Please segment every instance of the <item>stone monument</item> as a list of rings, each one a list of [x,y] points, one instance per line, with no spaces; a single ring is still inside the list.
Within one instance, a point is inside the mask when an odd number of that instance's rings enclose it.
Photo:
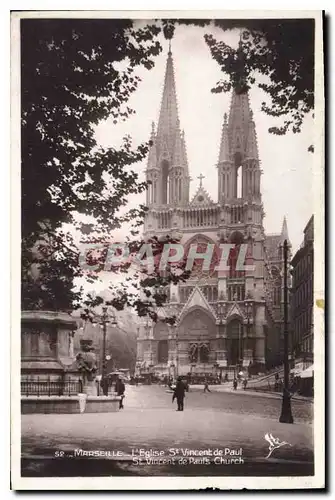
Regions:
[[[95,380],[97,369],[97,361],[92,344],[92,340],[81,339],[80,341],[81,351],[77,354],[76,359],[77,366],[82,378],[83,387],[82,392],[90,396],[97,396],[97,389]]]
[[[59,391],[68,390],[72,381],[79,379],[79,372],[76,365],[73,350],[73,337],[77,327],[76,320],[66,312],[46,311],[22,311],[21,316],[21,372],[22,388],[24,392],[29,389],[28,394],[41,393],[43,386],[47,394],[51,392],[59,395]]]

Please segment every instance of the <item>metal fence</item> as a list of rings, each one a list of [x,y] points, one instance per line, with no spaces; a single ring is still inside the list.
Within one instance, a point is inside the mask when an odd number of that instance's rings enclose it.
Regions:
[[[79,379],[72,379],[70,378],[65,381],[63,380],[51,380],[49,376],[47,379],[37,377],[33,379],[25,378],[27,379],[21,379],[21,395],[25,396],[29,396],[33,395],[38,396],[70,396],[75,395],[82,392],[82,381]]]
[[[295,382],[290,381],[289,386],[289,390],[291,394],[309,397],[313,397],[314,393],[313,384],[313,379],[301,379]],[[284,387],[282,379],[277,381],[273,382],[268,381],[262,385],[258,386],[247,386],[247,389],[253,391],[278,393],[282,394]]]
[[[277,382],[270,382],[269,380],[262,381],[264,382],[257,385],[253,385],[251,382],[250,385],[246,387],[252,391],[269,392],[277,392],[282,393],[283,389],[284,386],[282,381],[280,380]]]

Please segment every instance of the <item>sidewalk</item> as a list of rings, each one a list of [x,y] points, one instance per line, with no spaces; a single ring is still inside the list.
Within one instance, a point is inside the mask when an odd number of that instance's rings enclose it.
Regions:
[[[235,394],[241,394],[253,396],[268,397],[266,398],[281,399],[282,397],[282,393],[267,391],[256,390],[248,389],[244,390],[240,385],[235,391],[230,384],[222,384],[220,385],[210,385],[209,388],[211,392],[227,392]],[[291,399],[296,400],[304,401],[312,403],[314,402],[314,398],[297,395],[293,395]],[[195,390],[203,390],[203,385],[198,384],[190,385],[190,391]]]
[[[296,423],[289,426],[272,419],[241,414],[230,414],[210,409],[187,409],[183,412],[176,412],[173,406],[168,409],[125,409],[122,413],[80,414],[73,415],[31,414],[22,415],[22,451],[24,456],[40,455],[55,456],[55,450],[73,450],[77,449],[96,450],[119,450],[128,455],[138,448],[165,450],[172,448],[204,449],[209,448],[243,448],[243,455],[253,459],[266,457],[269,443],[263,437],[268,431],[283,441],[287,441],[292,446],[277,451],[276,457],[291,460],[311,460],[313,452],[313,426],[306,424]]]
[[[46,414],[22,415],[22,475],[28,477],[53,477],[127,476],[263,476],[304,476],[313,475],[314,468],[313,443],[313,426],[304,424],[287,425],[272,419],[240,414],[230,414],[210,409],[187,409],[178,413],[172,405],[169,409],[135,409],[129,408],[115,413],[59,415]],[[269,441],[265,438],[268,433],[286,444],[275,450],[269,459]],[[226,462],[231,458],[238,461]]]

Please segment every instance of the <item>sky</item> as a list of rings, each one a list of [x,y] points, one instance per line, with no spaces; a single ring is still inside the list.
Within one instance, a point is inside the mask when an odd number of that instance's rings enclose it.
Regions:
[[[178,26],[171,44],[174,63],[178,105],[181,127],[185,132],[190,174],[192,178],[190,193],[191,199],[199,185],[198,175],[205,174],[203,185],[214,201],[217,201],[217,165],[221,133],[224,113],[229,111],[231,95],[222,93],[218,94],[211,93],[211,88],[223,77],[219,67],[212,57],[204,39],[204,34],[209,33],[231,45],[237,46],[239,38],[239,31],[224,32],[213,26],[202,27],[188,26]],[[289,234],[293,252],[298,249],[303,239],[303,230],[312,214],[312,180],[313,154],[307,151],[313,140],[314,127],[312,117],[306,117],[301,134],[288,133],[284,136],[276,136],[268,132],[269,127],[280,124],[278,119],[273,118],[260,111],[261,103],[267,98],[262,90],[256,87],[250,90],[250,101],[255,120],[262,171],[261,189],[265,213],[264,226],[267,234],[280,232],[284,215],[287,217]],[[131,136],[135,145],[149,140],[152,121],[157,125],[163,88],[168,43],[162,36],[161,43],[165,50],[155,59],[155,68],[148,70],[142,68],[137,71],[142,80],[128,104],[137,112],[124,123],[115,125],[112,118],[100,123],[96,129],[96,140],[103,146],[118,146],[126,133]],[[145,193],[132,198],[131,206],[145,201]],[[136,168],[143,178],[146,165],[145,161],[138,164]]]
[[[189,169],[192,180],[190,190],[190,200],[199,186],[199,175],[204,174],[203,185],[211,197],[216,203],[218,184],[216,163],[217,165],[224,114],[229,112],[231,93],[211,93],[211,90],[223,76],[217,63],[212,57],[204,39],[204,33],[211,33],[216,39],[225,41],[229,45],[237,47],[240,34],[236,29],[227,33],[213,26],[202,27],[188,26],[180,26],[176,28],[171,45],[175,75],[179,116],[181,127],[185,132]],[[266,234],[280,233],[284,216],[286,216],[290,241],[292,245],[292,256],[298,250],[303,240],[303,231],[313,212],[314,199],[312,190],[314,155],[307,150],[314,141],[315,129],[311,115],[305,118],[301,133],[297,134],[290,132],[283,136],[272,135],[268,131],[269,127],[282,125],[280,121],[261,112],[261,103],[268,98],[261,89],[254,87],[249,92],[251,107],[255,121],[261,167],[263,174],[261,178],[261,191],[265,214],[264,225]],[[168,41],[161,36],[160,42],[164,49],[155,59],[155,67],[150,70],[138,67],[137,72],[141,79],[138,89],[133,93],[128,104],[136,111],[126,121],[115,125],[112,118],[100,123],[96,128],[96,138],[99,145],[118,147],[125,135],[131,135],[134,146],[149,141],[153,121],[157,127],[162,96],[168,47]],[[114,285],[123,279],[113,273],[101,273],[101,282],[94,285],[95,292],[105,291],[111,281]],[[112,235],[114,241],[122,241],[129,232],[129,226],[124,226]],[[132,167],[140,174],[140,180],[145,180],[146,160]],[[132,195],[129,208],[145,202],[145,193],[136,196]],[[79,280],[85,289],[89,290],[93,287]],[[138,25],[145,25],[147,21],[137,20]]]

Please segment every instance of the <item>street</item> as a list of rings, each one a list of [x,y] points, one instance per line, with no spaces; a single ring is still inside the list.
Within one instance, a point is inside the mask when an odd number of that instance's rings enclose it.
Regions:
[[[164,386],[126,386],[125,409],[115,413],[87,414],[32,414],[22,415],[22,476],[74,476],[147,475],[236,475],[313,475],[313,442],[312,427],[313,403],[306,401],[292,400],[293,424],[279,424],[281,400],[261,394],[254,395],[244,391],[203,393],[201,389],[192,388],[186,396],[184,412],[176,412],[176,405],[172,403],[172,396]],[[269,459],[269,443],[265,437],[268,433],[283,444],[273,450]]]

